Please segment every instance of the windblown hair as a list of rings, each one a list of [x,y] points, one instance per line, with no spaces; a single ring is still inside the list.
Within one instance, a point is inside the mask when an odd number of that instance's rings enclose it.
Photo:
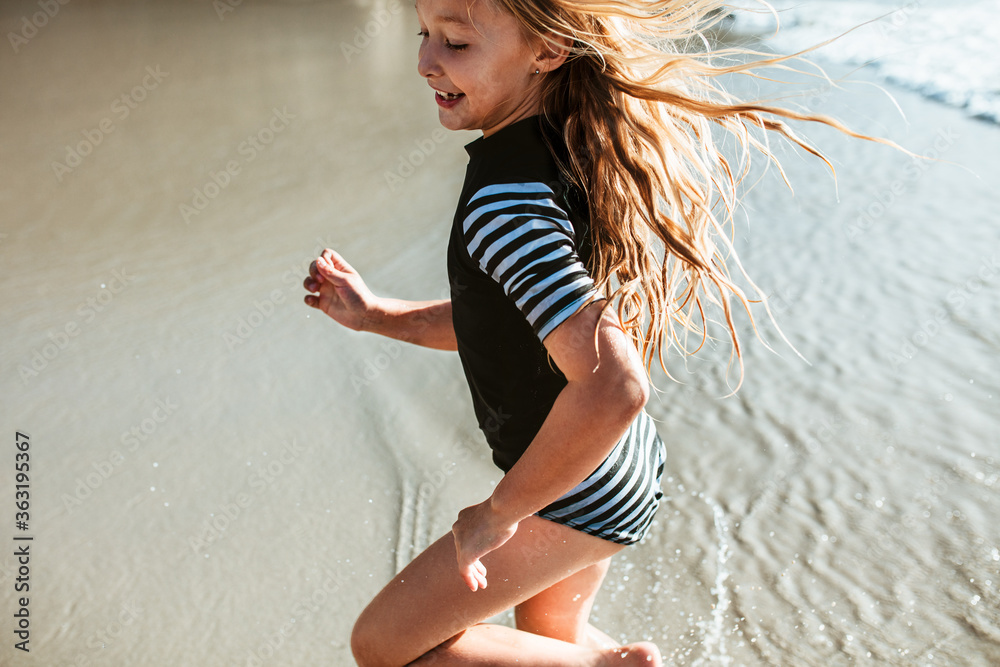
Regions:
[[[733,298],[745,308],[753,325],[750,303],[767,300],[741,267],[730,236],[741,183],[749,173],[751,153],[757,151],[777,166],[787,185],[787,178],[768,146],[768,131],[779,133],[833,168],[828,159],[789,128],[786,119],[820,122],[855,137],[896,145],[888,141],[855,133],[833,118],[738,100],[714,81],[718,76],[777,66],[806,52],[777,57],[743,48],[712,49],[706,36],[727,14],[725,3],[714,0],[491,0],[521,22],[527,36],[534,35],[556,46],[558,36],[572,44],[566,62],[541,81],[541,116],[562,134],[569,153],[558,165],[566,178],[583,192],[590,206],[591,274],[601,292],[609,295],[607,307],[615,304],[624,329],[640,349],[648,372],[656,359],[666,374],[665,355],[672,345],[685,354],[697,352],[709,337],[708,304],[721,308],[743,380],[743,360],[732,308]],[[720,152],[713,125],[734,136],[741,150],[736,167]],[[731,275],[730,264],[735,265],[751,293],[750,297]],[[688,345],[692,333],[697,345]]]

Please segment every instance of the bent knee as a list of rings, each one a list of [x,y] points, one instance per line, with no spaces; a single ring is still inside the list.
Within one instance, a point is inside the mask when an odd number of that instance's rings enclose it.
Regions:
[[[382,621],[370,609],[366,609],[356,621],[351,634],[351,650],[358,667],[403,667],[409,664],[420,655],[411,655],[400,642],[396,632]]]
[[[392,630],[380,624],[373,614],[366,609],[356,621],[351,636],[351,650],[358,667],[416,667],[435,663],[463,633],[457,635],[423,653],[415,652],[400,643]]]
[[[384,667],[392,664],[384,654],[385,638],[377,624],[367,613],[363,612],[354,625],[351,636],[351,650],[358,667]]]

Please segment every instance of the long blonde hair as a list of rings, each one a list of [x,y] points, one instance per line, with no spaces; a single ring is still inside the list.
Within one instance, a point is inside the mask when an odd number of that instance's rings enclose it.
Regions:
[[[685,354],[695,354],[709,337],[706,305],[713,303],[722,310],[743,381],[743,360],[730,299],[736,298],[754,321],[750,303],[767,300],[741,267],[730,236],[742,181],[748,175],[752,151],[758,151],[785,175],[767,143],[767,131],[777,132],[826,163],[835,172],[827,157],[800,137],[783,120],[818,121],[850,135],[895,146],[893,142],[858,134],[833,118],[738,100],[714,81],[717,76],[779,66],[809,50],[778,57],[743,48],[711,49],[706,34],[727,15],[725,3],[714,0],[491,0],[520,21],[527,35],[534,35],[558,47],[558,36],[572,44],[566,63],[546,76],[541,89],[541,116],[562,134],[569,153],[559,164],[564,176],[584,193],[590,206],[591,274],[601,292],[610,295],[607,306],[615,303],[622,325],[641,351],[648,373],[655,358],[666,374],[665,352],[672,344]],[[742,151],[736,168],[724,157],[712,135],[713,124],[735,137]],[[752,292],[750,297],[733,279],[729,267],[735,265]],[[696,346],[687,345],[691,332],[698,338]],[[725,56],[730,64],[714,64]]]

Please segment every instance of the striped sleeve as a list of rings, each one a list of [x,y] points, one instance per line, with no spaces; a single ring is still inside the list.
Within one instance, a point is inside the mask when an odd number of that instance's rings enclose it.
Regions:
[[[598,295],[593,282],[577,254],[574,229],[564,210],[554,202],[554,192],[543,183],[497,184],[483,188],[469,200],[467,216],[463,222],[463,237],[470,255],[483,271],[499,284],[524,315],[540,340]]]

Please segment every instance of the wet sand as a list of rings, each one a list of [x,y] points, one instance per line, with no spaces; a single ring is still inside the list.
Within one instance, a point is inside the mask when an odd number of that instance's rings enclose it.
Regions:
[[[347,643],[353,617],[391,575],[450,525],[459,509],[484,498],[499,477],[477,428],[457,357],[344,331],[301,304],[304,269],[322,246],[338,249],[378,293],[416,299],[446,295],[445,246],[472,133],[442,133],[425,83],[416,75],[413,10],[392,4],[243,3],[220,15],[211,3],[72,2],[0,59],[3,100],[0,239],[3,427],[31,435],[31,654],[13,649],[11,611],[3,623],[2,664],[241,665],[352,664]],[[671,368],[684,385],[660,377],[649,407],[669,448],[667,497],[648,539],[615,559],[592,619],[615,638],[658,641],[669,665],[990,665],[1000,661],[1000,454],[997,163],[1000,129],[892,87],[909,123],[880,92],[861,84],[844,91],[819,89],[799,102],[964,167],[913,162],[901,153],[818,128],[801,128],[834,159],[838,189],[821,163],[790,149],[781,150],[794,198],[772,168],[747,198],[737,236],[744,263],[770,299],[782,328],[807,365],[764,324],[774,354],[746,336],[746,381],[738,396],[726,399],[725,347]],[[14,611],[13,448],[8,446],[0,477],[7,504],[0,571],[2,608]],[[1,32],[19,31],[39,7],[23,1],[0,9]]]

